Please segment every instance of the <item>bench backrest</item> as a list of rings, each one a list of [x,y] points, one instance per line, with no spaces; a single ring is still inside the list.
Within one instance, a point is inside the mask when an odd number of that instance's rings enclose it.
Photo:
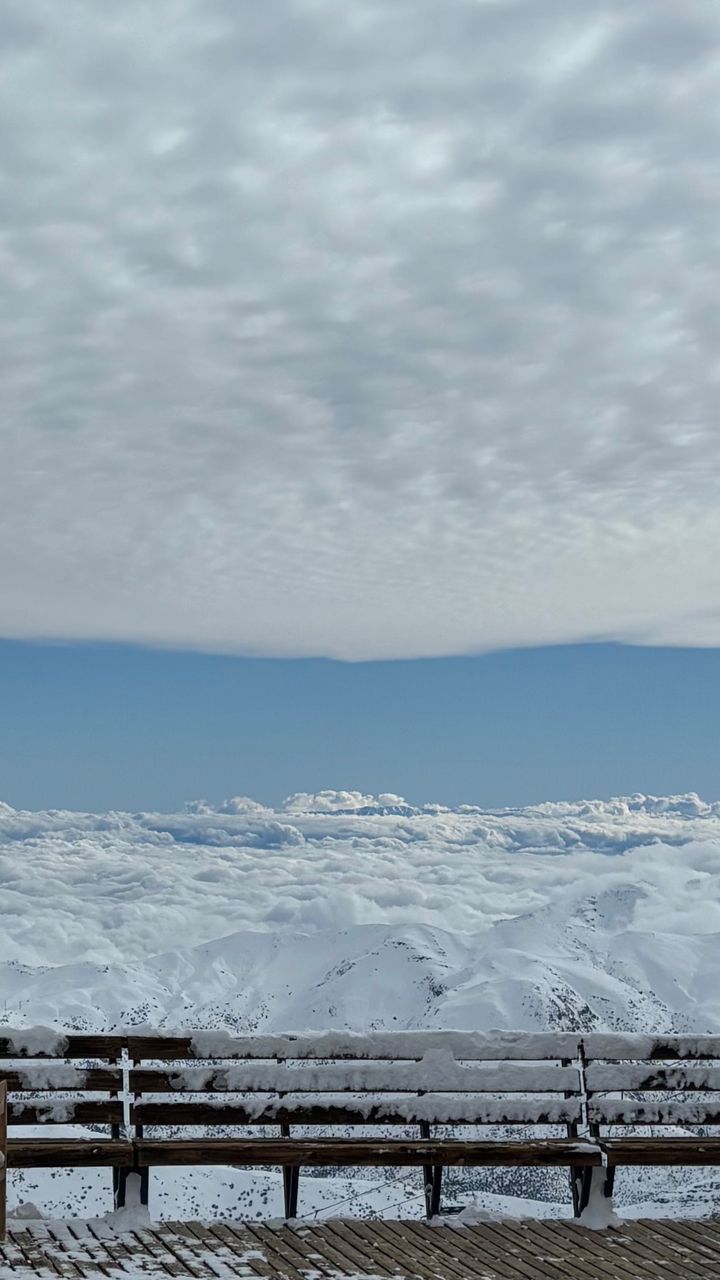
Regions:
[[[582,1120],[582,1100],[576,1036],[569,1034],[528,1035],[449,1032],[409,1032],[360,1035],[331,1033],[308,1036],[232,1036],[209,1032],[183,1038],[129,1037],[131,1121],[136,1126],[356,1125],[576,1125]]]
[[[35,1028],[22,1031],[4,1031],[0,1035],[0,1082],[5,1084],[8,1096],[7,1121],[9,1127],[36,1125],[96,1125],[116,1127],[122,1125],[124,1118],[124,1077],[121,1059],[125,1042],[122,1037],[106,1036],[63,1035],[43,1028]]]
[[[610,1125],[631,1126],[670,1125],[681,1126],[720,1125],[720,1035],[687,1036],[683,1035],[647,1036],[597,1033],[586,1036],[581,1047],[588,1122],[595,1131]]]

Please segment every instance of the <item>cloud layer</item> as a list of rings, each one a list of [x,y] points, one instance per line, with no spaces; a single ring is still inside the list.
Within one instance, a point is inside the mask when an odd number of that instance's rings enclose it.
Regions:
[[[117,11],[84,0],[7,1],[0,22],[0,273],[0,634],[115,639],[263,654],[402,657],[587,638],[720,644],[718,350],[720,14],[714,0],[680,6],[656,0],[602,0],[589,8],[568,0],[391,0],[276,0],[272,5],[228,5],[220,0],[130,0]]]
[[[241,930],[262,931],[280,948],[284,936],[380,925],[392,930],[418,925],[460,933],[491,929],[499,922],[528,915],[570,919],[588,900],[618,892],[625,904],[613,928],[699,937],[720,934],[720,803],[707,804],[694,795],[666,798],[636,796],[604,802],[557,803],[494,811],[476,807],[408,806],[399,796],[373,798],[360,793],[323,791],[316,795],[295,795],[277,811],[237,797],[216,809],[198,802],[182,813],[76,813],[64,811],[17,811],[0,803],[0,966],[74,964],[77,960],[105,964],[141,961],[179,946],[199,946]]]

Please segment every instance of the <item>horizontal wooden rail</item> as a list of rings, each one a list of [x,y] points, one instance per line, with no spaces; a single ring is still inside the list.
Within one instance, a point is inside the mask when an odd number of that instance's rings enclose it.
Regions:
[[[421,1098],[410,1095],[401,1109],[389,1099],[362,1106],[350,1098],[345,1106],[338,1101],[332,1104],[277,1097],[263,1106],[234,1103],[218,1106],[192,1098],[144,1100],[130,1106],[131,1124],[146,1126],[181,1126],[312,1125],[316,1126],[351,1125],[417,1125],[421,1123],[458,1126],[497,1125],[556,1125],[582,1122],[581,1099],[545,1099],[535,1105],[532,1099],[507,1099],[487,1100],[475,1094],[459,1101],[430,1093]]]
[[[177,1092],[345,1093],[400,1093],[425,1091],[435,1093],[546,1093],[579,1092],[580,1080],[577,1068],[525,1063],[486,1067],[458,1064],[451,1059],[445,1062],[335,1064],[242,1063],[219,1068],[189,1067],[177,1072],[140,1069],[130,1071],[129,1086],[131,1092]]]
[[[468,1166],[527,1166],[558,1165],[599,1166],[602,1152],[592,1144],[558,1139],[497,1142],[417,1141],[358,1139],[323,1139],[259,1140],[219,1139],[210,1144],[203,1140],[159,1140],[137,1139],[135,1145],[140,1166],[197,1164],[301,1167],[425,1165]]]
[[[62,1058],[115,1060],[120,1057],[127,1043],[127,1037],[123,1035],[90,1035],[51,1033],[39,1034],[43,1029],[38,1029],[38,1034],[33,1034],[34,1029],[0,1033],[0,1059],[42,1058],[55,1059]]]
[[[133,1142],[118,1140],[85,1140],[14,1138],[10,1137],[7,1146],[9,1168],[84,1168],[103,1167],[132,1168],[134,1163]]]
[[[62,1063],[50,1062],[46,1065],[37,1065],[34,1061],[32,1066],[24,1069],[6,1069],[0,1063],[0,1079],[5,1081],[9,1092],[17,1093],[28,1092],[112,1092],[124,1089],[125,1077],[123,1071],[116,1069],[90,1068],[86,1070]]]

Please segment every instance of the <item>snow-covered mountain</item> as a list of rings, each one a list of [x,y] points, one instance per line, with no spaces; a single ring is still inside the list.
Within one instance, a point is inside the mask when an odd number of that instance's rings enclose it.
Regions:
[[[197,802],[178,814],[22,812],[0,805],[0,1022],[17,1025],[42,1022],[80,1029],[114,1029],[130,1024],[281,1030],[437,1027],[720,1031],[720,803],[707,804],[694,795],[666,798],[635,796],[605,802],[559,803],[502,811],[410,805],[394,794],[324,793],[294,796],[277,812],[240,797],[215,807]],[[699,1175],[664,1174],[656,1193],[687,1198]],[[50,1195],[44,1174],[21,1180],[31,1195]],[[213,1173],[206,1198],[211,1208],[222,1186]]]
[[[664,799],[644,797],[498,811],[408,806],[400,796],[325,792],[293,797],[277,812],[239,798],[216,808],[196,803],[178,815],[30,813],[0,805],[0,1019],[6,1022],[43,1022],[101,1029],[129,1022],[299,1029],[329,1027],[591,1027],[720,1030],[720,803],[706,804],[694,795]]]

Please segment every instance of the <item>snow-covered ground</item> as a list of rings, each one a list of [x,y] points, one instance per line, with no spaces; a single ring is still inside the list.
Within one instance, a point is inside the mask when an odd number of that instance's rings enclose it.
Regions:
[[[14,1025],[39,1023],[100,1030],[140,1023],[249,1030],[452,1028],[604,1028],[643,1031],[720,1031],[720,803],[706,804],[693,795],[666,799],[638,796],[606,802],[560,803],[506,811],[407,805],[399,797],[329,792],[294,797],[276,812],[241,798],[217,807],[197,803],[178,814],[19,812],[0,804],[0,1021]],[[280,1203],[276,1176],[183,1171],[154,1178],[158,1211],[170,1200],[204,1216],[231,1211],[276,1213]],[[78,1174],[16,1174],[15,1195],[40,1200],[51,1211],[103,1212],[107,1178],[86,1175],[83,1195]],[[654,1174],[651,1170],[619,1179],[621,1199],[667,1201],[686,1211],[713,1194],[717,1175],[701,1171]],[[469,1177],[481,1194],[561,1199],[564,1190],[490,1172]],[[344,1197],[349,1181],[303,1178],[303,1202],[307,1213]],[[352,1211],[398,1199],[404,1188],[369,1189]],[[408,1179],[407,1213],[422,1200]]]

